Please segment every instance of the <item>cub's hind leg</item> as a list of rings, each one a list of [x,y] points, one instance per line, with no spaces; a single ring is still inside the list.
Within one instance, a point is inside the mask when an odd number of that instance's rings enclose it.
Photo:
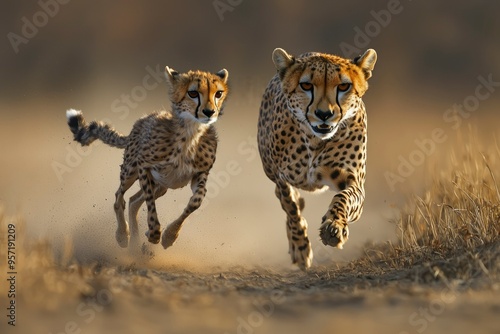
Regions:
[[[135,244],[139,244],[139,234],[137,218],[138,212],[145,200],[144,192],[141,189],[129,199],[129,222],[131,233],[131,243]],[[154,198],[155,200],[162,196],[167,192],[167,188],[157,185],[154,192]]]
[[[155,203],[155,193],[154,195],[155,185],[150,170],[143,168],[139,168],[139,179],[141,190],[145,199],[147,206],[148,212],[148,216],[147,220],[148,224],[148,230],[146,233],[149,242],[155,244],[159,243],[161,234],[161,226],[158,219],[157,214]]]
[[[128,246],[129,238],[130,234],[129,227],[124,215],[125,205],[124,195],[126,191],[130,188],[137,179],[137,172],[135,168],[132,168],[123,164],[121,168],[120,179],[120,185],[118,189],[115,194],[115,198],[114,209],[118,225],[115,237],[120,247],[124,248]]]

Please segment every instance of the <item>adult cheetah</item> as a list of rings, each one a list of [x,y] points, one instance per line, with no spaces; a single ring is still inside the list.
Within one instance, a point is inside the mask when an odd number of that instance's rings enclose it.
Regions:
[[[162,246],[166,248],[172,245],[177,238],[181,227],[186,218],[200,206],[206,193],[206,183],[208,175],[215,161],[217,145],[217,135],[213,124],[222,113],[224,103],[228,93],[228,71],[224,69],[214,74],[200,71],[190,71],[186,73],[180,73],[166,66],[166,74],[172,108],[171,112],[164,111],[152,113],[136,121],[131,132],[128,136],[121,135],[107,124],[94,121],[86,123],[81,112],[71,109],[67,111],[68,124],[74,136],[74,140],[85,146],[98,139],[111,146],[124,149],[124,160],[121,166],[120,185],[116,193],[114,208],[118,224],[116,239],[121,247],[127,247],[131,237],[132,242],[138,243],[138,233],[137,214],[141,205],[146,201],[148,212],[148,230],[146,234],[150,242],[156,244],[160,241],[161,229],[155,205],[155,200],[166,193],[167,189],[177,189],[191,183],[192,195],[182,214],[163,231]],[[124,216],[125,203],[124,193],[134,184],[137,179],[140,183],[140,190],[130,198],[129,209],[129,218],[132,233],[130,238],[129,225]]]
[[[376,52],[372,48],[353,60],[322,53],[306,53],[296,58],[280,48],[274,50],[272,58],[278,72],[270,82],[264,94],[260,109],[258,128],[258,146],[264,170],[269,179],[276,184],[275,192],[287,217],[286,226],[291,260],[304,270],[311,266],[313,255],[307,232],[307,221],[301,216],[305,201],[300,196],[298,189],[309,191],[332,189],[338,191],[322,219],[320,235],[323,244],[342,248],[349,236],[348,223],[356,221],[360,217],[365,196],[364,190],[367,130],[367,119],[362,98],[368,87],[367,81],[371,76],[377,57]]]

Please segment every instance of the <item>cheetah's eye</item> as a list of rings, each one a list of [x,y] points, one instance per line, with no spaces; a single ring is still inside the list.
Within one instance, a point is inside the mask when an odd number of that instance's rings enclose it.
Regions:
[[[223,93],[223,91],[218,91],[214,94],[215,98],[216,98],[218,99],[222,97]]]
[[[307,82],[302,82],[301,84],[300,82],[300,87],[305,91],[311,91],[313,87],[313,85],[311,83]]]
[[[193,98],[197,98],[199,95],[198,91],[190,90],[192,91],[188,91],[188,93],[189,97]]]
[[[351,84],[349,83],[342,83],[337,86],[337,87],[340,92],[344,92],[348,90],[351,86]]]

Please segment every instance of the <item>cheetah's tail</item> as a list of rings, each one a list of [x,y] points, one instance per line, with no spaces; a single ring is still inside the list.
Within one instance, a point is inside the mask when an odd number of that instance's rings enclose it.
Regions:
[[[83,146],[90,145],[94,140],[99,139],[106,144],[119,148],[125,148],[128,141],[128,137],[120,134],[109,125],[102,122],[91,121],[88,125],[86,122],[81,111],[72,109],[66,110],[67,121],[70,129],[74,136],[74,140],[78,142]]]

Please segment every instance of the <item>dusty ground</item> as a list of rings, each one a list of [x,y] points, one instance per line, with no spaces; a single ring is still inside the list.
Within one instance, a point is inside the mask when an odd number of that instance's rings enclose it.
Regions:
[[[81,265],[73,264],[58,268],[38,264],[32,273],[28,268],[19,277],[19,304],[17,310],[17,324],[15,329],[1,322],[2,333],[137,333],[141,332],[158,333],[330,333],[341,331],[365,333],[498,333],[500,324],[499,281],[493,282],[486,274],[469,281],[448,279],[440,268],[451,268],[444,263],[424,264],[405,270],[390,270],[385,263],[373,264],[371,272],[362,264],[353,262],[337,268],[316,267],[306,273],[291,269],[250,268],[238,267],[214,269],[209,271],[168,267],[152,269],[145,263],[127,266],[108,264]],[[43,254],[49,251],[42,245],[36,252]],[[3,294],[0,303],[7,305]]]

